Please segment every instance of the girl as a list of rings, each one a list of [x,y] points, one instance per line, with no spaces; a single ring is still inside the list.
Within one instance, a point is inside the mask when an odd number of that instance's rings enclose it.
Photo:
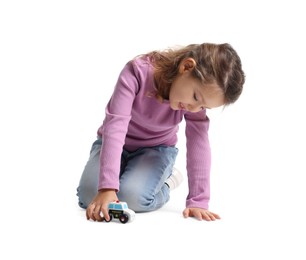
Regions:
[[[168,202],[170,197],[170,191],[178,186],[182,180],[181,173],[173,167],[178,151],[176,147],[178,126],[184,117],[186,124],[187,171],[189,191],[186,201],[186,207],[183,213],[184,217],[194,217],[200,220],[213,220],[221,218],[209,210],[211,154],[208,136],[209,120],[205,110],[235,103],[242,91],[245,79],[240,59],[235,50],[227,43],[221,44],[204,43],[202,44],[193,44],[177,49],[170,49],[163,51],[154,51],[137,57],[127,63],[120,74],[113,93],[105,109],[105,117],[103,123],[97,132],[97,138],[92,146],[89,159],[82,174],[78,189],[79,206],[85,209],[87,218],[96,221],[103,221],[102,216],[109,221],[108,204],[115,200],[125,201],[136,212],[144,212],[157,210]]]

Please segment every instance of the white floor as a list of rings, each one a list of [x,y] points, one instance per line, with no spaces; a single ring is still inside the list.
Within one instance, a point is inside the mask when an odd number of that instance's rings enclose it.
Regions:
[[[0,6],[0,99],[1,123],[0,132],[0,194],[2,201],[0,212],[0,236],[1,242],[0,259],[102,259],[107,258],[152,259],[284,259],[305,260],[306,213],[305,208],[305,103],[305,40],[302,36],[305,20],[301,1],[281,1],[274,5],[273,1],[257,1],[253,3],[234,1],[176,1],[175,5],[156,0],[150,5],[142,1],[97,2],[69,1],[1,1]],[[98,126],[103,119],[104,109],[120,70],[127,60],[142,52],[178,45],[205,41],[231,43],[240,54],[247,77],[245,89],[239,101],[223,111],[217,110],[208,112],[211,119],[210,135],[213,157],[210,209],[222,217],[220,221],[210,222],[184,219],[182,215],[188,190],[185,165],[184,123],[180,131],[178,167],[184,172],[185,180],[179,188],[173,191],[170,202],[162,209],[152,213],[138,214],[131,224],[87,222],[84,211],[77,207],[76,188]]]

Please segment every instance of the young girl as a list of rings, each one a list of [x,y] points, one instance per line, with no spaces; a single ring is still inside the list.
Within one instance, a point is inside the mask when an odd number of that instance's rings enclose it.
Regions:
[[[189,191],[186,201],[186,207],[183,213],[183,217],[194,217],[200,220],[213,220],[221,218],[209,210],[211,154],[208,136],[209,120],[206,114],[206,110],[234,103],[239,97],[242,91],[245,80],[245,76],[241,65],[241,61],[235,50],[228,44],[220,44],[204,43],[202,44],[192,44],[179,49],[170,49],[163,51],[154,51],[137,57],[126,64],[120,74],[113,93],[106,107],[104,120],[97,132],[98,136],[91,149],[89,159],[81,177],[78,189],[79,206],[85,209],[87,218],[96,221],[103,221],[102,216],[109,221],[108,204],[115,200],[126,201],[129,207],[136,212],[146,212],[159,209],[169,201],[170,191],[178,186],[182,180],[181,173],[173,167],[178,151],[176,147],[178,126],[184,117],[186,123],[187,171]]]

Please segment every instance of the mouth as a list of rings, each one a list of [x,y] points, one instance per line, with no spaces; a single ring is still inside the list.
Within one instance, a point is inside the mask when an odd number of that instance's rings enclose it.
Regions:
[[[185,106],[180,102],[178,104],[178,109],[181,110],[186,110]]]

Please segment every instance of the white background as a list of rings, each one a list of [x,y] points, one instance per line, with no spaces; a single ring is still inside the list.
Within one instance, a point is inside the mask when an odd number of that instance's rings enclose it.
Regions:
[[[1,200],[0,217],[1,259],[102,259],[115,257],[133,259],[185,259],[305,259],[305,197],[305,109],[303,105],[305,92],[305,12],[301,1],[198,1],[194,0],[114,1],[12,1],[0,2],[0,154],[0,196]],[[210,209],[221,215],[222,219],[213,223],[182,218],[187,190],[185,163],[184,123],[181,127],[177,167],[183,171],[186,180],[178,189],[173,191],[171,201],[162,209],[153,213],[138,214],[132,223],[124,225],[117,223],[94,223],[86,220],[84,211],[77,207],[76,188],[97,130],[104,117],[104,108],[111,94],[119,72],[127,61],[137,55],[152,50],[201,42],[230,43],[240,55],[246,75],[246,82],[243,94],[237,103],[223,110],[209,111],[211,121],[210,134],[213,157]]]

